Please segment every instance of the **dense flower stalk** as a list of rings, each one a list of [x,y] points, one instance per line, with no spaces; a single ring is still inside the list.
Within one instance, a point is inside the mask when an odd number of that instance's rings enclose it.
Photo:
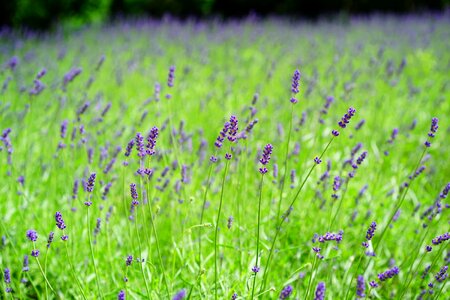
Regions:
[[[158,128],[157,127],[153,127],[147,137],[147,142],[148,142],[146,146],[146,154],[149,155],[153,155],[155,154],[156,140],[158,136],[159,132]]]
[[[314,300],[324,300],[325,298],[325,283],[321,282],[319,282],[316,289],[315,294]]]
[[[120,300],[124,300],[126,299],[126,295],[124,290],[121,290],[118,295],[117,299]]]
[[[366,248],[370,247],[369,246],[368,242],[373,238],[376,228],[376,222],[372,222],[370,226],[367,231],[366,236],[366,241],[362,243],[362,246]]]
[[[364,277],[361,275],[359,275],[357,279],[357,286],[356,293],[358,298],[364,298],[365,296],[365,284]]]
[[[391,269],[389,269],[386,271],[377,275],[378,279],[381,281],[386,281],[388,279],[392,278],[399,273],[399,268],[395,266]]]
[[[273,146],[271,144],[267,144],[264,148],[262,156],[262,158],[258,161],[264,166],[260,168],[259,171],[262,174],[264,174],[268,172],[267,168],[265,166],[269,163],[271,155],[273,150]]]
[[[93,192],[93,191],[95,184],[96,177],[96,173],[91,173],[90,178],[89,176],[86,188],[87,192],[89,192],[89,193]]]
[[[295,97],[295,95],[299,93],[299,83],[301,76],[299,70],[295,70],[292,78],[291,91],[293,94],[293,95],[290,100],[293,104],[297,103],[298,101]]]
[[[38,236],[36,231],[32,229],[31,229],[26,232],[27,239],[28,238],[30,241],[35,242],[37,240]]]
[[[434,138],[437,131],[439,127],[438,124],[438,118],[434,118],[436,117],[432,118],[430,129],[428,135],[429,139],[426,140],[424,144],[426,147],[430,147],[431,146],[431,142],[428,140]]]
[[[341,119],[338,123],[339,127],[344,128],[342,129],[346,128],[349,123],[351,119],[354,115],[356,111],[353,107],[350,107],[347,112]],[[339,135],[339,131],[335,130],[333,130],[332,133],[334,136],[338,136]]]
[[[448,268],[448,266],[443,266],[440,270],[435,276],[436,281],[440,283],[442,283],[448,276],[447,272]]]
[[[232,115],[229,122],[230,124],[228,131],[228,137],[227,137],[230,142],[235,142],[237,138],[238,126],[238,119],[235,117],[237,116]]]
[[[175,66],[170,66],[168,76],[168,82],[167,80],[168,87],[173,87],[174,85],[174,80],[175,76],[174,74],[175,70]]]
[[[177,294],[176,293],[172,299],[175,300],[181,300],[185,298],[186,294],[186,290],[184,289],[180,290]]]
[[[445,241],[449,240],[450,238],[450,232],[446,232],[448,233],[445,233],[436,237],[432,240],[432,242],[434,245],[438,245]]]
[[[146,153],[144,145],[144,138],[141,133],[138,132],[136,135],[135,139],[136,149],[138,153],[138,157],[143,158],[146,154]]]
[[[284,300],[284,299],[288,299],[291,295],[293,291],[293,287],[290,285],[286,285],[288,286],[284,287],[280,294],[279,299]]]

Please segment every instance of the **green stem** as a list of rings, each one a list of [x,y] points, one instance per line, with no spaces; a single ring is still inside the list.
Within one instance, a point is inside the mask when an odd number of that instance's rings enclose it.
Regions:
[[[263,275],[263,280],[260,291],[264,290],[268,274],[268,270],[270,266],[271,259],[275,245],[283,224],[285,221],[286,217],[282,217],[276,229],[276,232],[270,248],[266,264]],[[315,162],[312,167],[311,167],[302,183],[299,187],[294,197],[289,206],[287,211],[291,208],[292,208],[296,201],[299,195],[310,176],[312,172],[317,165]],[[321,159],[328,149],[334,139],[334,135],[328,143],[318,158]]]
[[[262,188],[263,184],[264,174],[262,174],[260,184],[259,190],[260,190],[259,196],[258,207],[257,232],[256,247],[256,257],[255,266],[258,266],[259,255],[259,251],[260,231],[261,210],[262,194]],[[256,279],[257,273],[254,274],[253,283],[251,297],[251,299],[254,299],[254,294],[256,282]]]
[[[86,296],[79,280],[77,276],[76,275],[75,269],[73,265],[72,261],[69,255],[68,249],[67,242],[64,241],[64,243],[66,251],[67,260],[71,269],[73,278],[74,278],[81,293],[84,300],[87,300]]]
[[[217,300],[218,298],[218,275],[217,256],[218,258],[217,251],[218,250],[217,243],[218,231],[222,206],[223,200],[225,182],[228,170],[229,163],[228,159],[226,162],[222,184],[218,213],[217,215],[214,239],[214,267],[215,273],[214,277],[215,289],[215,299]]]
[[[136,207],[135,212],[135,226],[136,234],[138,241],[139,252],[140,258],[141,273],[144,280],[146,290],[148,299],[151,299],[150,292],[148,285],[147,279],[144,272],[143,260],[141,256],[142,254],[142,247],[139,233],[138,226],[138,207]]]
[[[100,287],[99,277],[96,264],[95,259],[94,253],[92,240],[90,223],[89,214],[89,206],[87,206],[86,220],[88,229],[88,233],[90,252],[94,268],[94,270],[96,277],[96,281],[98,292],[99,297],[102,298],[103,298]]]
[[[308,285],[305,296],[305,299],[308,299],[309,292],[312,284],[313,278],[314,273],[318,264],[317,255],[315,255],[314,258],[313,265],[311,271],[311,275],[308,282]]]
[[[207,195],[210,185],[210,181],[213,167],[213,163],[211,163],[210,166],[208,174],[208,179],[206,185],[204,194],[203,201],[200,218],[200,225],[201,225],[203,224],[203,222],[205,207],[207,199]],[[198,244],[199,242],[199,251],[198,258],[199,268],[199,272],[202,272],[202,255],[201,257],[202,251],[202,240],[201,235],[200,233]],[[201,229],[202,226],[200,226],[200,231]]]
[[[45,280],[46,284],[54,294],[58,300],[59,296],[58,295],[53,288],[48,280],[48,279],[41,265],[38,257],[36,257],[36,260],[40,270]],[[34,249],[36,249],[35,246]],[[48,294],[47,297],[48,299]]]

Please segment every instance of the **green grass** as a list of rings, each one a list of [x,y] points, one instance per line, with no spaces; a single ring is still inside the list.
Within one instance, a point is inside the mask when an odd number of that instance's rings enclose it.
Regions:
[[[450,180],[450,133],[449,20],[432,16],[388,17],[379,16],[344,24],[322,21],[315,24],[280,20],[229,22],[130,21],[79,30],[33,35],[21,33],[3,34],[0,38],[0,83],[9,80],[0,97],[0,131],[11,128],[10,139],[13,149],[10,165],[5,144],[0,142],[0,200],[1,224],[0,267],[11,269],[11,284],[2,283],[2,299],[83,298],[81,289],[88,299],[115,299],[120,290],[125,290],[128,298],[170,299],[183,288],[188,299],[210,299],[230,299],[235,291],[241,300],[251,298],[258,233],[260,272],[256,274],[254,297],[276,299],[287,284],[294,286],[291,298],[312,299],[318,282],[326,284],[326,299],[355,298],[357,275],[364,275],[368,298],[414,299],[433,281],[435,298],[448,298],[449,289],[433,277],[448,261],[448,241],[434,247],[432,252],[424,253],[433,238],[449,231],[447,200],[442,200],[443,210],[423,229],[421,215],[434,202]],[[139,131],[145,136],[154,125],[160,129],[155,155],[141,163],[154,171],[150,181],[135,174],[140,165],[135,147],[129,158],[124,156],[126,145]],[[240,132],[253,118],[259,120],[247,137],[232,145],[227,139],[219,151],[214,146],[215,139],[230,115],[238,116]],[[348,178],[351,167],[342,165],[358,142],[363,144],[355,159],[365,150],[369,153],[350,181],[343,182],[336,201],[331,197],[334,177]],[[88,215],[84,203],[90,195],[81,188],[76,199],[71,199],[74,180],[86,180],[93,171],[98,174]],[[26,239],[26,230],[35,229],[39,236],[36,245],[45,278],[36,260],[30,256],[30,271],[22,272],[23,255],[30,255],[34,244]],[[267,142],[275,147],[260,191],[259,157]],[[401,273],[369,292],[368,283],[395,264]],[[371,221],[377,221],[377,229],[369,250],[376,248],[376,257],[365,256],[362,244]],[[342,242],[312,243],[315,234],[344,230]],[[301,71],[299,103],[291,105],[291,79],[295,68]],[[47,86],[38,96],[29,95],[36,73],[45,67],[48,73],[40,80]],[[433,116],[439,118],[439,128],[430,148],[424,146]],[[351,105],[357,111],[347,128],[341,130],[336,124]],[[130,219],[130,183],[138,185],[139,203]],[[63,76],[73,67],[82,67],[82,73],[61,90]],[[64,243],[54,217],[56,210],[62,213],[69,239]],[[427,168],[404,189],[399,188],[422,163]],[[169,66],[176,66],[174,88],[166,87]],[[319,115],[327,96],[335,97],[326,115]],[[118,147],[122,147],[110,172],[103,172]],[[6,66],[13,55],[20,59],[14,72]],[[68,120],[67,137],[59,137],[62,120]],[[325,183],[317,183],[331,161],[331,170]],[[55,239],[46,252],[48,232],[55,231]],[[312,247],[322,247],[323,260],[316,259]],[[160,101],[155,100],[154,83],[161,84]],[[77,119],[77,110],[87,101],[91,105]],[[388,143],[393,128],[400,130],[393,144]],[[108,182],[113,183],[105,200],[101,197]],[[113,106],[103,118],[100,114],[109,101]],[[332,128],[341,132],[323,152],[332,137]],[[101,231],[94,236],[97,217],[101,219]],[[125,267],[127,255],[140,259]],[[422,281],[422,271],[431,264],[430,274]],[[233,155],[226,168],[224,154],[230,151]],[[187,180],[182,182],[182,166],[187,166]],[[84,144],[79,133],[79,125],[85,126]],[[96,66],[102,54],[107,58],[97,71]],[[211,167],[209,156],[215,155],[220,159]],[[94,151],[92,164],[88,162],[88,148]],[[322,163],[317,166],[312,159],[321,155]],[[258,227],[258,202],[261,198],[261,213]],[[397,220],[391,221],[398,207],[401,211]],[[234,216],[231,228],[226,228],[229,216]],[[24,186],[17,182],[18,176],[25,176]],[[354,129],[363,118],[366,123],[358,130]],[[273,176],[274,163],[278,166],[278,177]],[[358,193],[367,184],[367,191],[359,198]],[[291,170],[295,170],[296,178],[291,184]],[[399,71],[402,59],[406,59],[405,68]],[[75,139],[71,140],[73,129],[78,129]],[[6,287],[12,287],[14,293],[5,293]],[[293,210],[284,218],[291,202]],[[67,147],[57,150],[60,141]],[[298,143],[300,152],[292,154]],[[251,105],[256,92],[259,99]],[[104,220],[112,208],[108,223]],[[251,107],[258,111],[251,117]]]

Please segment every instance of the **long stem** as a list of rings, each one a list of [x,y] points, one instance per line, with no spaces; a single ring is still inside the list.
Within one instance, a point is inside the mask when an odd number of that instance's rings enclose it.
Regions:
[[[81,293],[84,300],[88,300],[87,299],[81,284],[76,274],[75,269],[73,265],[72,261],[69,255],[68,249],[67,242],[64,242],[66,251],[67,260],[71,269],[73,278],[74,278]]]
[[[47,248],[45,253],[44,262],[44,274],[47,274],[47,261],[48,249],[50,248]],[[49,286],[45,285],[45,289],[46,299],[48,299],[48,287]]]
[[[153,233],[155,237],[156,246],[160,264],[161,266],[161,270],[166,289],[167,295],[170,299],[170,292],[167,279],[164,265],[161,254],[159,242],[158,237],[156,230],[155,223],[150,201],[149,199],[147,204],[149,209],[150,215],[150,219],[152,227]],[[148,184],[147,182],[147,186],[148,188]]]
[[[270,248],[265,268],[264,267],[263,278],[263,282],[261,286],[261,290],[260,291],[264,290],[268,274],[268,270],[270,265],[271,259],[275,245],[276,242],[280,232],[281,232],[281,228],[286,219],[286,217],[282,217],[276,229],[276,232]],[[293,206],[305,184],[309,178],[312,172],[317,165],[318,164],[314,163],[308,172],[305,178],[302,183],[299,187],[297,191],[286,212],[288,212]],[[322,152],[319,157],[319,161],[320,160],[328,149],[334,139],[334,135],[328,143]]]
[[[305,299],[308,299],[309,292],[312,284],[313,278],[314,273],[318,264],[318,261],[317,256],[314,256],[313,266],[312,267],[311,271],[311,275],[308,282],[308,285],[305,296]]]
[[[40,270],[45,280],[46,284],[55,295],[57,299],[58,297],[59,299],[58,295],[53,288],[48,280],[48,279],[41,265],[38,257],[36,257],[36,260]],[[36,248],[33,241],[34,250]],[[47,297],[48,299],[48,294]]]
[[[139,233],[138,226],[138,210],[136,206],[135,215],[135,227],[137,239],[138,239],[139,253],[140,257],[142,254],[142,247]],[[142,256],[140,259],[141,273],[144,280],[146,290],[148,299],[151,299],[150,295],[150,291],[148,285],[147,279],[145,275]]]
[[[203,222],[205,207],[207,199],[207,195],[210,185],[210,181],[213,167],[213,163],[210,164],[210,165],[207,182],[206,185],[204,194],[202,206],[200,218],[200,225],[204,224],[203,223]],[[198,240],[199,246],[198,262],[199,264],[199,272],[202,272],[202,239],[200,235]],[[201,229],[202,226],[200,226],[200,231]]]
[[[281,182],[279,199],[278,204],[277,217],[277,221],[280,217],[281,209],[281,206],[283,195],[285,184],[287,173],[287,167],[289,151],[290,138],[291,138],[292,125],[293,117],[294,105],[292,105],[291,108],[291,116],[289,126],[288,136],[287,140],[285,156],[283,176]]]
[[[260,221],[262,196],[262,188],[263,184],[264,174],[262,174],[260,184],[259,190],[260,190],[259,196],[258,207],[257,229],[256,236],[257,236],[256,243],[256,257],[255,266],[258,266],[259,256],[259,251],[260,231]],[[254,294],[256,282],[256,278],[257,274],[256,272],[254,275],[253,281],[253,285],[252,289],[251,298],[252,300],[254,298]]]
[[[217,251],[218,250],[217,243],[218,231],[222,206],[223,200],[225,182],[227,175],[229,163],[228,159],[226,162],[224,174],[222,182],[221,195],[220,197],[219,208],[218,212],[215,226],[214,245],[214,266],[215,274],[214,278],[215,288],[215,299],[217,300],[218,298],[218,273],[217,256],[218,258]]]
[[[86,220],[88,229],[89,244],[90,248],[90,252],[94,268],[94,270],[96,277],[96,281],[98,292],[100,298],[103,298],[100,287],[99,277],[96,264],[95,259],[93,248],[92,238],[91,233],[90,221],[89,216],[89,206],[87,206]]]

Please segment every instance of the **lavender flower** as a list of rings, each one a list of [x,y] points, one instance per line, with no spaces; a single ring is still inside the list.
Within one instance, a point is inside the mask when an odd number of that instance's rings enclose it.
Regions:
[[[431,139],[435,137],[435,133],[436,133],[439,126],[438,125],[438,119],[434,117],[435,118],[432,118],[430,130],[428,134],[429,138]],[[430,147],[431,145],[431,143],[428,138],[427,141],[423,144],[427,147]]]
[[[301,75],[299,71],[297,70],[295,70],[292,78],[291,91],[292,92],[294,96],[293,97],[292,96],[290,101],[294,104],[298,102],[298,101],[295,97],[295,95],[299,93],[299,81],[301,77]]]
[[[392,144],[395,140],[397,136],[399,131],[398,128],[394,128],[391,134],[391,136],[389,140],[388,139],[388,143]]]
[[[372,281],[368,284],[373,288],[377,288],[379,286],[377,282],[376,281]]]
[[[50,248],[51,243],[53,242],[54,236],[54,232],[50,232],[49,235],[47,242],[47,248]]]
[[[376,228],[376,222],[372,222],[370,226],[367,231],[366,236],[366,240],[369,241],[373,238]]]
[[[440,283],[442,283],[448,276],[447,272],[448,268],[448,266],[443,266],[440,270],[435,276],[436,281]]]
[[[339,126],[344,129],[347,125],[351,119],[354,115],[356,111],[353,107],[350,107],[347,112],[341,119],[338,123]],[[339,132],[337,130],[333,130],[332,133],[334,136],[338,136],[339,134]]]
[[[214,145],[219,149],[222,147],[222,144],[227,135],[227,133],[230,127],[230,123],[228,122],[227,121],[224,125],[223,129],[220,131],[219,136],[218,136]]]
[[[259,161],[263,166],[259,170],[260,173],[263,174],[267,173],[267,171],[268,171],[266,167],[263,167],[269,163],[271,154],[272,154],[273,147],[271,144],[267,144],[264,148],[263,152],[262,157]]]
[[[438,245],[445,241],[446,241],[450,239],[450,232],[448,232],[438,236],[432,240],[432,242],[434,245]]]
[[[22,272],[28,272],[29,270],[29,259],[28,255],[24,255],[23,264]]]
[[[11,279],[10,272],[9,268],[5,268],[4,271],[4,281],[6,284],[10,284],[11,283]]]
[[[334,193],[332,195],[333,198],[336,199],[338,198],[337,192],[340,188],[341,186],[341,178],[338,176],[337,175],[334,179],[333,187],[333,191]]]
[[[231,229],[233,222],[234,219],[233,216],[229,216],[227,224],[227,228],[230,229]]]
[[[280,294],[279,299],[286,299],[290,297],[293,291],[293,287],[290,285],[286,285],[288,286],[284,287]]]
[[[236,300],[238,296],[238,294],[237,293],[233,293],[232,297],[231,295],[231,300]]]
[[[171,299],[176,300],[181,300],[185,298],[186,294],[186,290],[184,289],[181,290]]]
[[[144,139],[142,135],[138,132],[136,135],[135,140],[136,147],[138,154],[139,157],[142,158],[146,155],[146,152],[144,148]]]
[[[112,168],[115,162],[116,162],[116,158],[112,158],[110,162],[108,163],[103,171],[104,174],[110,173],[109,172]]]
[[[67,132],[67,128],[68,122],[69,121],[65,120],[61,123],[60,134],[61,138],[65,139]]]
[[[324,235],[323,236],[319,236],[317,240],[322,243],[327,242],[325,241],[330,241],[334,240],[338,243],[340,243],[342,240],[343,236],[343,232],[342,230],[337,233],[338,234],[328,232]]]
[[[147,138],[146,153],[148,155],[154,155],[155,153],[156,140],[158,136],[159,132],[157,127],[153,127],[150,132]]]
[[[386,271],[377,275],[379,280],[382,281],[386,281],[388,279],[392,278],[399,273],[399,268],[395,266],[391,269],[389,269]]]
[[[133,259],[132,255],[128,255],[126,261],[126,266],[130,266],[132,263]]]
[[[322,161],[323,160],[319,159],[319,157],[315,157],[314,160],[314,161],[316,164],[320,164]]]
[[[135,206],[139,204],[140,203],[136,200],[138,199],[138,194],[136,188],[136,184],[132,183],[130,185],[130,189],[132,200],[133,198],[132,205]]]
[[[447,196],[450,190],[450,183],[448,183],[445,187],[442,192],[439,196],[441,199],[445,199]]]
[[[325,283],[321,282],[319,282],[316,289],[315,294],[314,300],[324,300],[325,298]]]
[[[237,116],[232,115],[230,118],[230,122],[229,120],[230,125],[228,129],[228,140],[231,142],[235,142],[237,138],[238,126],[238,121],[236,117]]]
[[[339,131],[335,130],[332,130],[332,135],[336,137],[339,136],[340,132],[339,134]]]
[[[357,288],[356,293],[358,298],[364,298],[365,296],[364,291],[365,293],[365,284],[364,277],[361,275],[359,275],[357,279]]]
[[[168,83],[167,81],[168,87],[173,87],[174,85],[174,78],[175,66],[171,66],[169,69],[168,78]]]
[[[126,295],[124,290],[121,290],[118,295],[118,298],[116,299],[120,300],[124,300],[126,299]]]
[[[34,249],[33,251],[32,249],[31,256],[36,257],[38,257],[40,253],[40,251],[36,249]]]
[[[56,212],[55,215],[55,219],[57,227],[61,230],[64,230],[66,227],[65,223],[62,217],[62,214],[60,212]]]
[[[28,230],[27,229],[26,235],[29,240],[33,242],[35,242],[37,240],[38,236],[36,231],[32,229]]]
[[[94,187],[96,178],[96,173],[91,173],[90,178],[89,176],[86,188],[87,192],[89,192],[89,193],[93,192]]]
[[[125,153],[125,156],[128,157],[130,156],[131,152],[135,142],[133,138],[132,141],[131,139],[127,145]]]
[[[256,266],[253,266],[251,270],[252,272],[256,274],[257,273],[260,271],[260,267]]]

